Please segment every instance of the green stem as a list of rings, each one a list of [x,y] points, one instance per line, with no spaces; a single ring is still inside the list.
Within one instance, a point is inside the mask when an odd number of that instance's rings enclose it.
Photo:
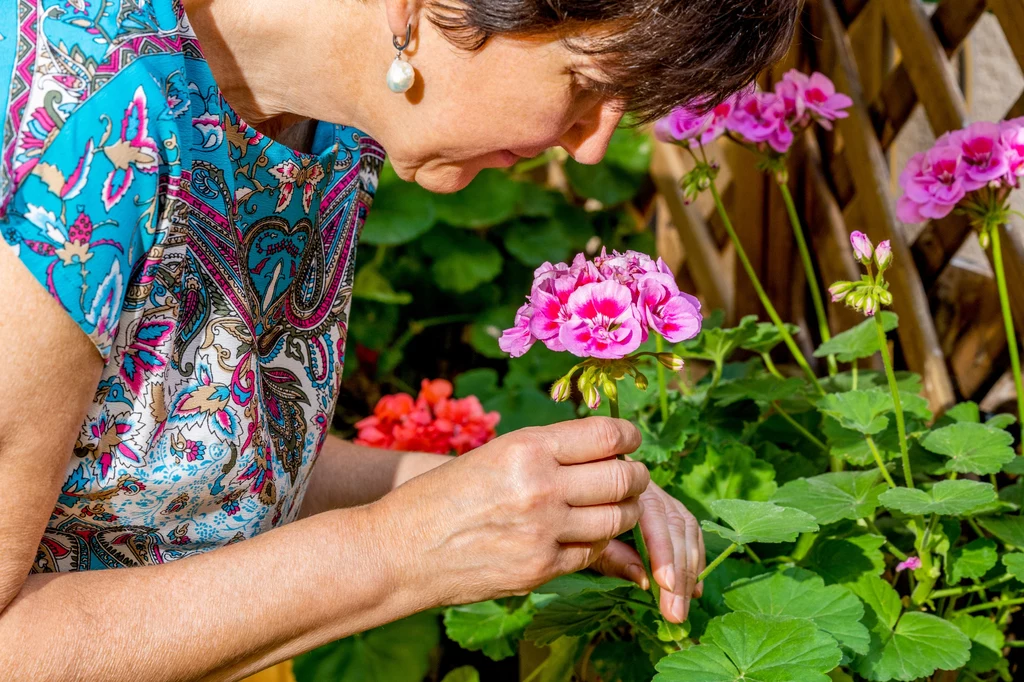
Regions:
[[[992,608],[1000,608],[1020,605],[1024,603],[1024,598],[1018,598],[1014,599],[1006,600],[999,599],[972,606],[953,612],[953,616],[972,613]]]
[[[778,401],[773,401],[772,405],[776,412],[792,426],[803,436],[812,443],[823,451],[827,453],[828,449],[826,445],[801,425],[779,405]]]
[[[736,543],[732,543],[717,557],[713,560],[697,578],[697,582],[702,582],[730,555],[740,546]]]
[[[748,545],[744,545],[743,548],[746,554],[756,563],[763,563],[761,559]]]
[[[858,384],[858,365],[856,359],[851,366],[851,390],[857,390]]]
[[[865,436],[866,441],[874,459],[876,464],[881,472],[887,483],[890,488],[894,488],[897,487],[886,468],[876,444],[871,436]]]
[[[1024,424],[1024,388],[1019,353],[1014,325],[1010,307],[1002,254],[1000,232],[997,225],[991,229],[991,241],[993,252],[993,259],[997,285],[1011,363],[1011,367],[1016,393],[1019,420]]]
[[[762,352],[761,355],[766,368],[772,375],[779,379],[784,379],[783,375],[779,371],[771,359],[770,354],[766,352]]]
[[[784,200],[794,237],[797,244],[811,296],[814,309],[818,320],[819,332],[823,342],[829,341],[831,337],[822,294],[819,287],[810,253],[803,232],[793,199],[787,184],[782,178],[775,174],[775,179]],[[827,359],[830,376],[838,372],[835,356],[830,354]]]
[[[799,537],[792,553],[791,557],[794,562],[799,562],[806,558],[818,537],[818,533],[804,532]]]
[[[881,353],[890,390],[893,401],[896,418],[896,423],[906,486],[910,488],[914,487],[913,479],[905,430],[904,414],[897,383],[889,352],[881,314],[875,314],[874,317]]]
[[[826,393],[814,373],[811,369],[806,358],[800,350],[767,295],[743,247],[727,214],[720,195],[714,182],[710,182],[710,189],[718,213],[733,245],[737,255],[767,313],[779,331],[795,360],[821,395]]]
[[[946,597],[960,596],[983,591],[989,588],[1009,581],[1013,579],[1012,575],[1007,574],[976,585],[964,587],[949,588],[932,592],[930,599],[936,599]]]
[[[663,423],[668,421],[669,416],[669,410],[666,379],[665,368],[660,362],[655,362],[656,367],[659,395],[660,409]],[[656,351],[659,353],[663,352],[663,340],[661,336],[656,334],[655,339]]]

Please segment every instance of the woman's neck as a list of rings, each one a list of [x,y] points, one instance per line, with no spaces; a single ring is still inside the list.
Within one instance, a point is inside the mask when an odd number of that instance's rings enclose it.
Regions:
[[[377,95],[369,82],[373,69],[367,67],[379,60],[386,66],[389,51],[387,25],[381,5],[359,0],[304,0],[300,2],[279,2],[275,0],[183,0],[187,16],[202,48],[216,82],[228,102],[243,120],[272,137],[303,119],[311,118],[349,124],[367,131]]]

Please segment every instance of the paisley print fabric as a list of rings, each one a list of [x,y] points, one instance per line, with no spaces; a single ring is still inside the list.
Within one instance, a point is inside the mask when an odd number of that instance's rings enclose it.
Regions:
[[[372,199],[384,154],[376,143],[354,128],[319,124],[311,154],[298,153],[259,134],[238,118],[217,88],[180,3],[169,0],[5,0],[0,5],[0,106],[5,112],[0,159],[0,234],[38,281],[88,335],[107,363],[68,465],[66,479],[38,551],[34,571],[68,571],[160,563],[235,542],[292,519],[298,512],[306,479],[326,434],[340,381],[357,237]]]

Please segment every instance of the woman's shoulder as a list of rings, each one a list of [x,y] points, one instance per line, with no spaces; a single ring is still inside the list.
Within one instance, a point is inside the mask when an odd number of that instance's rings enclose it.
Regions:
[[[37,169],[48,149],[68,129],[84,139],[116,135],[125,122],[125,112],[145,103],[148,115],[171,119],[188,108],[189,98],[185,75],[187,53],[194,47],[191,33],[177,0],[157,0],[141,3],[125,0],[42,0],[14,0],[0,9],[0,107],[5,114],[0,161],[0,214],[22,182]]]

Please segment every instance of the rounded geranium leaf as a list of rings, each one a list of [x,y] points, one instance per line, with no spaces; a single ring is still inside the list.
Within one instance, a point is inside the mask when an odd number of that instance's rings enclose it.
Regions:
[[[816,532],[819,528],[813,516],[797,509],[782,507],[770,502],[758,502],[743,500],[716,500],[710,504],[712,512],[732,528],[727,528],[715,523],[707,521],[701,522],[704,530],[714,533],[736,544],[743,545],[753,542],[774,543],[794,541],[801,532]]]
[[[1002,656],[1002,651],[1006,644],[1004,635],[999,626],[988,617],[962,614],[951,620],[971,641],[970,658],[967,664],[967,668],[976,673],[983,673],[1002,668],[1008,673],[1002,679],[1010,679],[1007,660]]]
[[[443,678],[441,682],[480,682],[479,672],[473,666],[462,666],[451,671]]]
[[[848,330],[837,334],[814,351],[814,357],[826,357],[834,354],[839,362],[849,363],[862,358],[870,357],[879,352],[879,345],[876,327],[877,323],[872,319],[868,319]],[[898,325],[898,316],[894,313],[887,311],[882,311],[881,318],[886,332],[896,329]]]
[[[711,395],[716,403],[724,407],[745,400],[751,400],[768,403],[779,400],[785,400],[797,394],[805,385],[804,380],[794,377],[782,379],[772,376],[761,376],[752,378],[738,379],[720,384]]]
[[[799,509],[813,515],[819,524],[825,525],[845,519],[856,520],[872,514],[878,505],[879,495],[886,490],[886,485],[879,483],[880,476],[877,470],[835,472],[789,482],[777,491],[771,501],[781,506]]]
[[[527,625],[532,621],[535,610],[532,596],[514,608],[494,600],[453,607],[446,610],[444,616],[444,623],[448,637],[459,644],[462,648],[471,651],[480,651],[493,660],[498,661],[516,654],[518,643]]]
[[[1024,552],[1015,552],[1002,556],[1002,562],[1008,572],[1018,580],[1024,583]]]
[[[879,500],[882,505],[890,509],[895,509],[910,515],[919,515],[936,514],[952,516],[963,516],[982,508],[996,500],[996,493],[991,484],[964,479],[942,481],[936,484],[928,491],[901,487],[888,490],[880,495]]]
[[[991,517],[983,517],[978,519],[978,523],[986,530],[1005,543],[1015,547],[1024,547],[1024,517],[1017,515],[1006,515]]]
[[[515,215],[519,205],[523,184],[513,180],[505,173],[496,169],[484,169],[467,187],[455,194],[441,194],[433,195],[438,220],[451,226],[469,228],[478,228],[492,226],[507,220]]]
[[[819,401],[818,407],[821,412],[835,419],[842,427],[867,435],[874,435],[884,430],[890,421],[887,415],[893,408],[892,398],[889,393],[878,390],[858,390],[842,393],[828,394]]]
[[[861,654],[867,653],[870,639],[867,628],[860,622],[864,614],[864,605],[850,590],[838,585],[826,586],[820,576],[800,568],[791,568],[781,572],[735,582],[725,592],[725,602],[732,610],[762,615],[788,617],[806,619],[825,632],[833,636],[841,645]]]
[[[1004,465],[1014,459],[1015,454],[1012,448],[1013,437],[1005,431],[977,423],[959,422],[932,431],[920,440],[921,445],[927,450],[950,458],[945,467],[948,471],[984,475],[998,473]]]
[[[828,672],[835,668],[842,659],[842,653],[834,639],[807,620],[774,618],[746,613],[733,613],[710,620],[700,645],[671,654],[655,665],[659,673],[652,682],[693,682],[699,680],[719,682],[829,682]]]
[[[986,538],[978,538],[965,545],[953,549],[950,553],[946,564],[947,572],[947,582],[951,585],[955,585],[964,579],[979,579],[995,566],[998,558],[996,543]]]

